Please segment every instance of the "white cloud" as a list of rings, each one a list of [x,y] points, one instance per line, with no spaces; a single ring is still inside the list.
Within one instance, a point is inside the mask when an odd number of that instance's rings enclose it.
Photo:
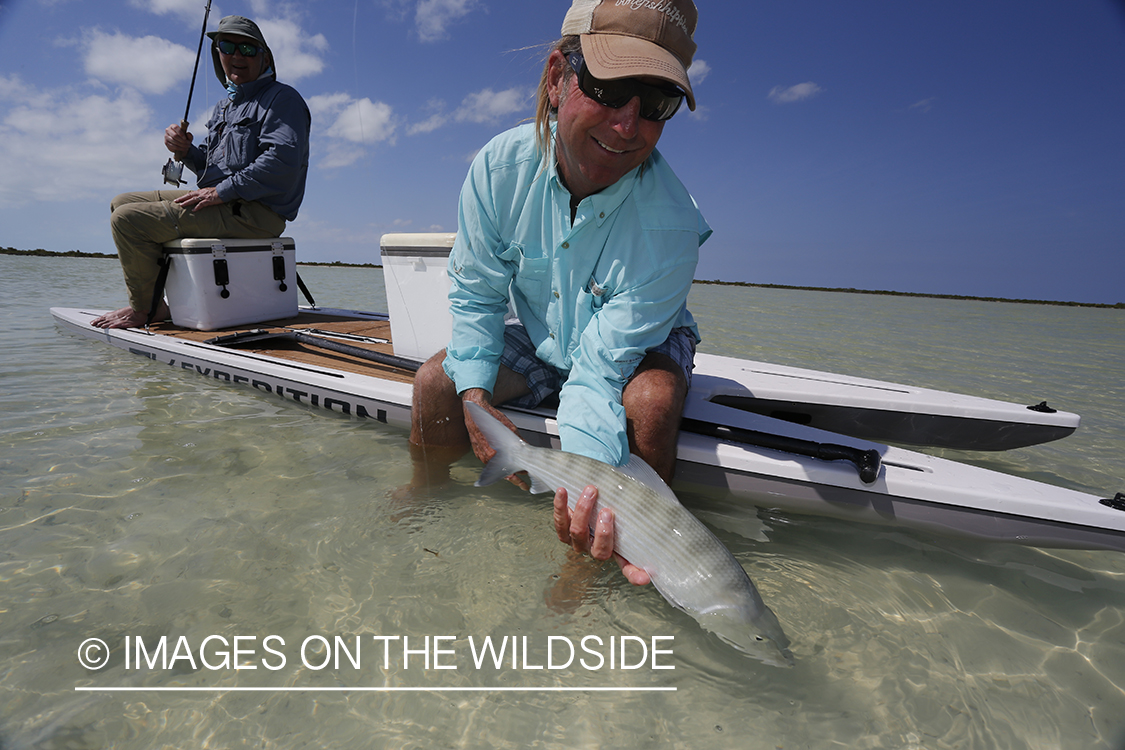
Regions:
[[[323,71],[325,65],[321,55],[330,47],[324,34],[308,35],[298,22],[301,12],[300,7],[284,3],[275,9],[276,4],[265,0],[252,0],[250,14],[262,32],[280,68],[279,80],[290,82],[318,74]],[[131,5],[158,15],[175,15],[194,24],[198,31],[203,20],[202,10],[205,6],[198,0],[130,0]],[[217,6],[213,4],[207,23],[208,31],[214,31],[224,14]],[[205,40],[201,58],[201,70],[211,72],[209,40]]]
[[[34,201],[51,202],[96,198],[108,200],[119,191],[160,188],[160,168],[169,156],[162,143],[162,132],[154,123],[154,115],[136,89],[123,88],[115,97],[73,88],[45,91],[35,90],[15,76],[0,76],[0,161],[0,205],[19,205]]]
[[[788,87],[776,86],[769,92],[769,99],[780,104],[801,101],[812,97],[824,91],[825,90],[814,82],[805,82]]]
[[[206,5],[198,0],[130,0],[130,5],[160,15],[173,15],[177,16],[186,22],[194,22],[197,27],[202,24],[204,10]],[[211,16],[216,16],[217,8],[212,5]]]
[[[415,13],[415,21],[420,40],[424,42],[431,42],[445,38],[448,26],[474,10],[477,5],[477,0],[420,0],[417,5]]]
[[[399,124],[391,106],[382,102],[374,102],[367,98],[355,99],[346,93],[339,92],[310,97],[307,102],[314,121],[314,143],[322,133],[326,140],[318,142],[324,144],[326,155],[318,164],[325,168],[336,168],[350,165],[366,154],[365,146],[383,142],[394,142],[395,133]]]
[[[368,97],[350,102],[327,130],[327,135],[360,144],[371,144],[392,139],[396,126],[392,108],[383,102],[372,102]]]
[[[280,80],[290,82],[318,74],[324,69],[324,62],[321,56],[328,48],[328,42],[323,34],[308,36],[295,21],[286,19],[262,19],[257,22],[275,58]]]
[[[444,103],[438,100],[429,101],[426,108],[434,112],[428,118],[407,128],[407,135],[414,135],[432,132],[453,122],[468,122],[482,124],[495,124],[511,116],[531,107],[530,91],[520,87],[515,87],[498,92],[489,88],[467,95],[453,114],[446,114]]]
[[[695,59],[689,67],[687,72],[693,89],[702,83],[712,70],[706,61],[699,59]]]
[[[189,78],[195,58],[194,52],[185,47],[156,36],[133,37],[117,32],[109,34],[95,28],[86,34],[81,44],[84,48],[84,64],[86,73],[103,82],[123,84],[150,94],[163,94],[180,82]]]
[[[333,118],[353,100],[349,94],[342,92],[316,95],[307,98],[306,102],[313,117],[314,123],[326,117]]]
[[[350,166],[364,157],[368,151],[361,146],[341,141],[329,141],[323,145],[324,155],[318,160],[318,167],[325,169],[336,169]]]
[[[521,111],[528,107],[530,103],[528,91],[520,87],[514,87],[497,92],[489,88],[469,95],[464,99],[457,112],[455,118],[458,122],[495,123],[505,117]]]
[[[409,126],[406,131],[408,135],[422,134],[432,132],[446,125],[450,120],[450,116],[445,112],[446,107],[445,102],[439,99],[432,99],[426,104],[425,109],[433,113],[427,119]]]
[[[448,123],[449,119],[447,115],[439,112],[420,122],[412,125],[407,129],[407,134],[412,135],[428,133],[438,129]]]
[[[936,97],[929,97],[913,104],[907,109],[916,110],[924,113],[929,111],[933,108],[933,103],[936,99]]]

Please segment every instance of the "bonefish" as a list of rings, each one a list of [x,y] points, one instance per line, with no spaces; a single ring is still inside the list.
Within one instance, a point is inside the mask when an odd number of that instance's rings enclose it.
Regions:
[[[666,483],[640,458],[632,455],[628,464],[619,468],[585,456],[529,445],[480,406],[469,402],[470,415],[496,453],[482,471],[476,486],[488,485],[519,471],[526,471],[532,480],[531,493],[546,493],[565,487],[572,510],[584,487],[591,484],[599,488],[597,512],[604,506],[613,510],[615,522],[615,551],[634,565],[646,571],[657,590],[671,604],[693,616],[702,626],[737,648],[770,664],[792,665],[793,659],[787,639],[775,614],[766,605],[744,569],[719,540],[681,504]]]

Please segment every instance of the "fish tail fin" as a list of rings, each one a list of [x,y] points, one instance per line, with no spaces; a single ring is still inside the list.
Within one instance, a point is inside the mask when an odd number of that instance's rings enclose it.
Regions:
[[[467,402],[470,415],[496,453],[483,469],[475,486],[485,486],[500,480],[520,470],[519,457],[524,442],[507,427],[484,409],[475,403]]]

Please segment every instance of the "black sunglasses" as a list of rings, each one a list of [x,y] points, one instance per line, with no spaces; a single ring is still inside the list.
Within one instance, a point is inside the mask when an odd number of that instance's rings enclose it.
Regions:
[[[616,109],[624,106],[637,96],[640,100],[640,117],[652,121],[664,121],[669,119],[676,113],[684,98],[684,92],[673,86],[663,87],[645,83],[632,78],[608,80],[598,79],[590,73],[580,52],[574,52],[567,56],[568,61],[577,76],[579,89],[588,97],[599,104]]]
[[[237,43],[226,40],[219,40],[216,45],[221,53],[229,56],[235,54],[236,48],[243,56],[248,58],[255,57],[262,49],[256,45],[248,43]]]

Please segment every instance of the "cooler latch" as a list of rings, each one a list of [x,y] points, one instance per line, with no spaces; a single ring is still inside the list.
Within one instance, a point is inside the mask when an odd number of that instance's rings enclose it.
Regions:
[[[284,244],[280,241],[275,241],[271,243],[273,254],[273,266],[274,280],[280,282],[278,291],[287,292],[287,286],[285,282],[286,276],[284,253]]]
[[[226,252],[225,245],[219,243],[211,244],[211,249],[213,257],[213,267],[215,284],[222,287],[220,294],[221,298],[226,299],[230,297],[230,292],[226,287],[230,283],[229,276],[229,271],[226,258]]]

